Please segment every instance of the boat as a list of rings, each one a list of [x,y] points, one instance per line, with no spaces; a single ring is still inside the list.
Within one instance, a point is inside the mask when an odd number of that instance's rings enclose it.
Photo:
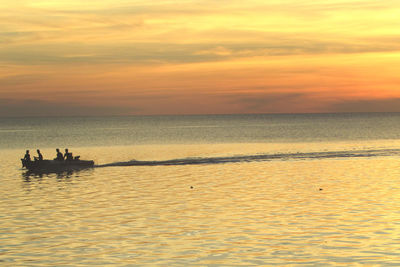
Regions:
[[[28,161],[24,159],[21,159],[22,163],[22,167],[32,172],[59,172],[75,170],[79,170],[89,168],[94,168],[94,160],[80,160],[78,157],[71,160],[42,160]]]

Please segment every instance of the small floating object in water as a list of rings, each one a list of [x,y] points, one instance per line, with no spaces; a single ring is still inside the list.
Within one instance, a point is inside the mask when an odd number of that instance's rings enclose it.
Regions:
[[[192,189],[195,187],[191,186],[189,187]]]
[[[322,191],[324,189],[320,188],[319,187],[319,191]]]

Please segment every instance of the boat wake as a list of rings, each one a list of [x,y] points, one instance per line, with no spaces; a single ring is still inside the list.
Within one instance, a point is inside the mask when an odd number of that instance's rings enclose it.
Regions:
[[[319,152],[299,153],[262,154],[252,155],[243,155],[223,157],[186,158],[178,159],[155,161],[140,161],[134,160],[123,162],[117,162],[99,165],[94,166],[97,167],[127,166],[163,166],[190,165],[211,164],[234,163],[281,160],[313,160],[324,159],[347,158],[379,157],[390,156],[400,156],[400,149],[383,149],[381,150],[362,150],[340,151]]]

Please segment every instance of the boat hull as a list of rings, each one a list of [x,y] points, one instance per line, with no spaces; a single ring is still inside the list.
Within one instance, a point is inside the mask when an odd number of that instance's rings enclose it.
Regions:
[[[24,167],[30,171],[39,172],[60,172],[64,171],[77,170],[89,168],[93,168],[94,166],[94,161],[90,160],[81,160],[77,159],[68,161],[68,160],[63,161],[51,160],[29,161],[27,161],[23,159],[21,159],[23,167]]]

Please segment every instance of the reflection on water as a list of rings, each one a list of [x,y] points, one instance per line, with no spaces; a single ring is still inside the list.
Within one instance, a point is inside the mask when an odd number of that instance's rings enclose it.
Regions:
[[[234,162],[219,164],[152,166],[117,166],[110,168],[97,168],[70,173],[52,174],[28,174],[22,170],[9,167],[4,173],[0,198],[0,266],[69,266],[92,265],[142,266],[198,265],[202,266],[303,265],[327,266],[332,265],[400,265],[400,259],[400,170],[397,156],[350,157],[307,159],[285,159],[269,161]],[[85,149],[85,158],[99,157],[106,163],[136,158],[140,160],[154,159],[159,160],[190,157],[196,155],[206,158],[236,155],[237,151],[254,156],[259,151],[284,151],[284,147],[275,148],[268,144],[268,149],[246,145],[228,151],[226,147],[179,146],[130,148]],[[11,160],[6,166],[13,166]]]
[[[50,173],[44,172],[26,171],[22,173],[22,176],[25,182],[31,182],[33,178],[34,179],[41,179],[44,177],[51,178],[55,175],[57,179],[58,180],[67,179],[71,177],[74,172],[74,171],[53,172],[48,172]]]
[[[85,169],[87,170],[72,170],[56,172],[47,172],[43,171],[39,172],[35,171],[26,171],[22,172],[22,179],[26,182],[31,182],[34,180],[40,180],[44,178],[46,178],[51,179],[56,178],[57,181],[61,181],[69,179],[73,177],[80,177],[83,171],[84,172],[88,172],[92,174],[94,172],[89,172],[92,170],[88,169]]]
[[[77,177],[81,176],[79,174],[83,172],[88,172],[93,171],[90,169],[83,169],[79,170],[73,170],[53,171],[45,172],[47,171],[23,171],[22,173],[22,177],[24,181],[29,182],[33,179],[51,178],[55,177],[60,181],[64,179],[68,179],[74,176]]]
[[[89,169],[84,170],[73,170],[58,172],[42,172],[22,171],[21,175],[23,184],[22,183],[22,187],[26,192],[30,192],[34,189],[43,190],[46,185],[54,181],[58,182],[57,183],[57,190],[62,190],[67,188],[67,185],[73,183],[75,179],[79,179],[82,177],[90,177],[94,173]]]

